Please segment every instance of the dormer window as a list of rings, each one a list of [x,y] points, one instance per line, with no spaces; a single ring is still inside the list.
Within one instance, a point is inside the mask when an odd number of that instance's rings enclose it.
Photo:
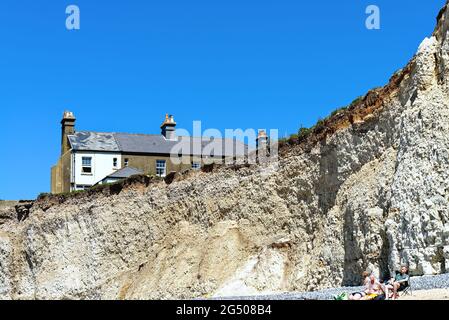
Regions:
[[[127,167],[129,166],[129,160],[130,159],[126,158],[124,160],[124,166]]]

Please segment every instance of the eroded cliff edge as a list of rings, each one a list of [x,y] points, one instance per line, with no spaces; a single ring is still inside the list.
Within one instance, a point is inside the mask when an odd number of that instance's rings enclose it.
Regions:
[[[408,263],[414,275],[445,273],[449,264],[449,11],[447,5],[438,16],[438,24],[432,37],[424,40],[416,55],[404,69],[395,75],[387,86],[370,92],[356,107],[332,118],[327,127],[300,144],[283,149],[279,165],[269,164],[259,166],[217,169],[212,172],[191,174],[168,185],[162,181],[149,184],[135,183],[114,192],[100,192],[71,197],[54,204],[45,199],[37,201],[23,219],[16,219],[17,206],[0,207],[0,299],[118,299],[183,298],[317,289],[356,283],[361,271],[370,268],[380,273],[395,269],[401,263]]]

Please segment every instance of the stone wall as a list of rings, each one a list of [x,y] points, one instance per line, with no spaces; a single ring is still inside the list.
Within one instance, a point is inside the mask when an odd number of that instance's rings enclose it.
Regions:
[[[65,193],[70,192],[71,188],[71,158],[72,154],[70,150],[63,155],[59,159],[57,164],[51,168],[51,193],[56,194],[61,193]]]

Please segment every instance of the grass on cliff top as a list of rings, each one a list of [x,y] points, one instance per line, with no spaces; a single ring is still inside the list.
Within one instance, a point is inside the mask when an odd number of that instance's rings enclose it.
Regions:
[[[79,195],[98,193],[108,190],[110,194],[111,193],[117,194],[127,185],[135,183],[143,183],[149,185],[153,181],[161,181],[165,179],[154,175],[135,175],[125,179],[116,182],[97,185],[85,190],[79,190],[68,192],[56,194],[47,193],[43,193],[39,194],[37,200],[41,200],[55,197],[65,199]]]
[[[297,133],[292,134],[288,137],[283,138],[279,139],[279,144],[287,144],[292,145],[297,144],[305,140],[312,134],[315,132],[323,130],[327,121],[336,116],[345,112],[355,106],[361,103],[364,98],[362,95],[354,100],[349,105],[339,108],[335,110],[327,117],[325,119],[319,118],[316,124],[309,128],[303,127],[302,124]]]

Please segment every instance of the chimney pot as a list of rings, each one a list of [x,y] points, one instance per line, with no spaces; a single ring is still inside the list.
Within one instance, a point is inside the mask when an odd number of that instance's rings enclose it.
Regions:
[[[70,144],[68,138],[69,135],[73,135],[75,132],[75,125],[76,119],[73,112],[69,111],[64,111],[63,118],[61,121],[62,132],[61,137],[61,155],[63,155],[68,151],[71,149]]]
[[[259,130],[258,136],[256,140],[256,146],[257,158],[259,163],[264,161],[266,159],[270,152],[269,147],[269,139],[267,134],[265,130]]]
[[[173,115],[166,114],[165,120],[161,126],[162,131],[161,134],[168,140],[177,140],[176,131],[176,123]]]

